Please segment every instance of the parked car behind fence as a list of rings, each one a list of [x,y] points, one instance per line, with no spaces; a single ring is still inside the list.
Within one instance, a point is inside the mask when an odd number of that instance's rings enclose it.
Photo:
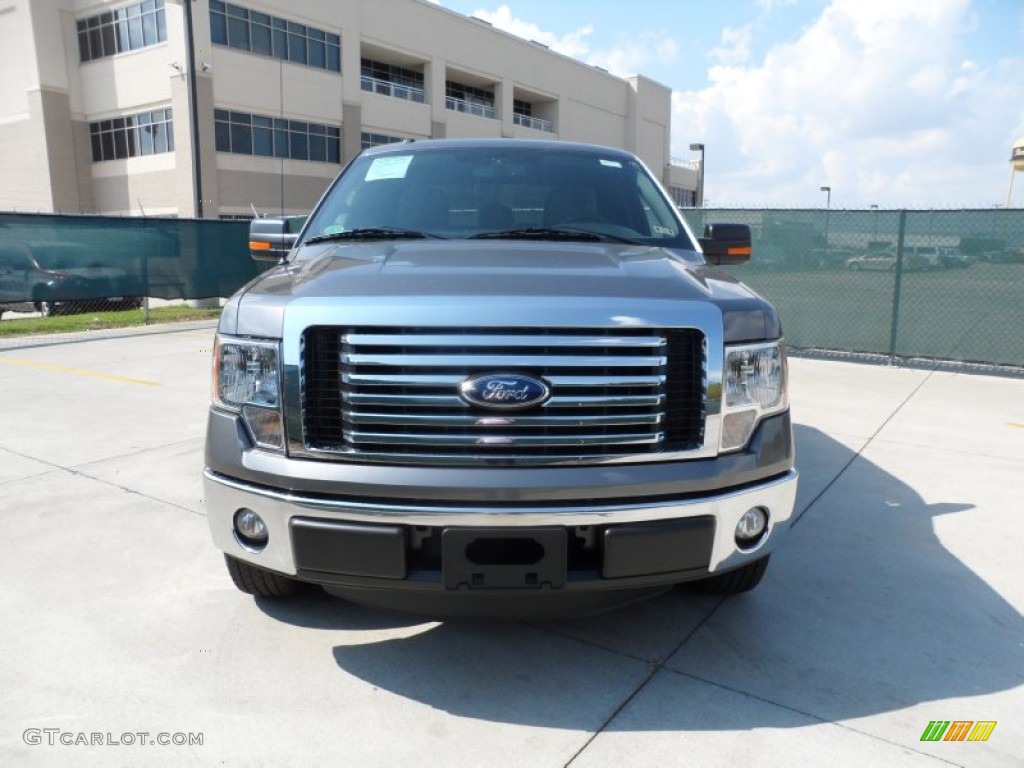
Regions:
[[[141,306],[142,285],[140,281],[123,268],[104,264],[88,247],[78,243],[50,241],[29,242],[17,241],[0,241],[0,316],[6,310],[37,311],[48,317],[63,312],[87,309],[133,309]]]

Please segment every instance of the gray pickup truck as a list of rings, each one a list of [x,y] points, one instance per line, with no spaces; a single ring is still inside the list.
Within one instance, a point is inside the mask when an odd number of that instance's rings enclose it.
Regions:
[[[307,582],[355,602],[430,615],[570,615],[609,609],[690,581],[702,590],[728,594],[748,590],[760,583],[771,553],[789,528],[797,482],[781,326],[773,306],[716,266],[750,259],[749,227],[709,223],[700,239],[691,233],[667,194],[638,159],[623,151],[589,145],[511,140],[430,140],[367,149],[345,168],[296,234],[289,219],[255,219],[250,237],[253,255],[280,262],[240,290],[226,305],[217,334],[204,475],[209,524],[236,586],[248,594],[283,598]]]

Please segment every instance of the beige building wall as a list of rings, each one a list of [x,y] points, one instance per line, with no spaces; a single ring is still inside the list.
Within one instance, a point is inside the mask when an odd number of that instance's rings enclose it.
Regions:
[[[237,0],[236,5],[341,35],[341,74],[211,43],[209,0],[193,2],[199,163],[204,216],[307,212],[341,168],[334,164],[216,152],[214,108],[330,125],[342,130],[342,163],[359,153],[363,131],[403,138],[454,137],[507,137],[592,142],[634,151],[665,183],[696,185],[695,175],[669,165],[671,98],[669,89],[643,76],[622,79],[424,0]],[[197,206],[193,134],[190,119],[189,73],[183,0],[165,0],[167,42],[80,63],[75,21],[130,4],[139,0],[0,0],[0,140],[9,149],[8,174],[0,179],[0,209],[97,211],[103,213],[195,216]],[[165,108],[173,109],[175,151],[165,154],[92,162],[89,123]],[[422,72],[427,95],[423,104],[361,90],[362,57]],[[446,80],[494,92],[494,118],[446,108]],[[513,115],[514,100],[530,101],[534,120],[520,120]]]
[[[78,187],[74,153],[75,145],[67,101],[67,81],[60,74],[59,63],[63,62],[63,51],[60,40],[59,14],[55,3],[45,0],[0,0],[0,146],[4,147],[4,172],[0,190],[0,209],[47,212],[63,208],[73,210],[77,207]],[[56,42],[51,46],[37,45],[37,28],[41,26],[55,32]],[[55,176],[65,176],[70,185],[62,188],[54,186]]]

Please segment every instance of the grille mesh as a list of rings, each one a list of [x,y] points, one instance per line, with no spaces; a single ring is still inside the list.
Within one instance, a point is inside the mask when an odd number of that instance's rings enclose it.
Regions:
[[[349,458],[410,463],[519,463],[558,463],[696,449],[702,445],[705,416],[704,337],[699,331],[684,329],[463,329],[345,328],[318,326],[307,329],[303,339],[302,386],[305,443],[308,448]],[[458,395],[459,384],[470,376],[486,373],[517,373],[543,378],[551,387],[551,399],[539,406],[515,412],[496,411],[465,403]]]

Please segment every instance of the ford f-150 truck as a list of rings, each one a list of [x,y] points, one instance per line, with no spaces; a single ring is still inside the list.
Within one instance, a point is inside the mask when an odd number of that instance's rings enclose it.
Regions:
[[[712,223],[696,238],[653,175],[630,153],[593,145],[511,140],[427,140],[366,149],[342,171],[297,234],[287,219],[256,219],[250,234],[253,255],[280,262],[234,295],[224,309],[216,340],[204,479],[210,529],[238,589],[266,597],[290,595],[304,582],[357,602],[424,614],[579,614],[612,608],[690,581],[711,592],[736,593],[755,587],[789,526],[797,484],[781,325],[772,305],[716,266],[750,259],[749,227]]]

